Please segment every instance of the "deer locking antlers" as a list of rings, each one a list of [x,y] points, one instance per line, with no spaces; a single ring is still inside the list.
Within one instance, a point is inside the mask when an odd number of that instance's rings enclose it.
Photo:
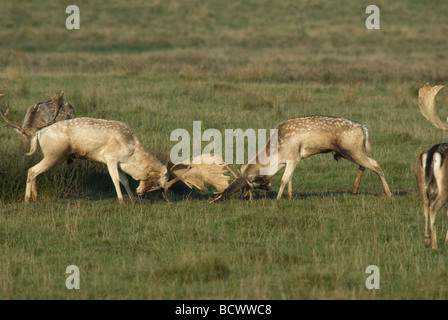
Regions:
[[[132,202],[133,197],[126,174],[141,182],[136,190],[138,195],[159,189],[164,189],[163,196],[168,201],[167,192],[169,187],[177,181],[183,181],[190,187],[195,186],[200,189],[205,188],[204,181],[214,185],[221,192],[228,184],[229,177],[225,175],[226,171],[224,167],[230,168],[224,162],[213,165],[199,164],[191,165],[185,168],[182,163],[174,166],[171,172],[176,178],[168,182],[169,173],[166,167],[145,149],[129,127],[124,123],[117,121],[89,118],[75,118],[54,123],[60,111],[63,92],[59,92],[51,98],[55,106],[55,112],[52,118],[44,124],[31,128],[23,128],[11,122],[0,109],[0,115],[7,124],[31,139],[30,152],[26,155],[31,155],[35,153],[39,144],[44,155],[43,160],[36,165],[29,169],[25,195],[25,202],[38,201],[36,180],[37,176],[70,158],[88,159],[106,164],[116,190],[119,203],[124,204],[123,198],[120,187],[120,182],[123,184]]]
[[[324,116],[310,116],[290,119],[280,123],[276,127],[278,134],[278,147],[276,151],[271,150],[272,140],[268,141],[262,151],[269,150],[271,159],[274,151],[277,160],[273,171],[269,174],[260,174],[261,170],[272,164],[261,164],[259,160],[260,152],[251,163],[243,165],[241,175],[211,203],[227,198],[239,190],[244,188],[270,190],[271,186],[269,181],[280,169],[285,168],[277,198],[281,198],[284,188],[288,184],[288,199],[292,199],[292,177],[294,170],[300,161],[317,154],[333,152],[335,159],[344,158],[359,165],[358,175],[355,180],[352,192],[356,194],[364,171],[366,167],[376,173],[381,181],[385,192],[388,197],[392,195],[384,176],[383,172],[378,162],[365,155],[363,148],[370,152],[369,131],[365,125],[347,119]]]
[[[57,121],[63,102],[63,90],[50,98],[55,110],[50,119],[32,127],[21,127],[11,122],[0,109],[0,114],[6,123],[27,139],[31,139],[29,155],[34,154],[39,144],[44,156],[41,162],[29,169],[24,202],[37,201],[37,191],[36,180],[37,176],[69,158],[87,159],[106,164],[116,190],[119,203],[124,204],[119,183],[123,184],[131,200],[133,200],[126,173],[140,182],[137,191],[137,195],[163,188],[163,196],[168,201],[167,190],[178,181],[182,181],[191,188],[195,187],[201,190],[205,188],[205,183],[209,183],[216,188],[218,195],[211,203],[227,198],[239,190],[249,190],[256,189],[271,190],[270,178],[283,168],[285,168],[277,198],[281,198],[284,188],[288,185],[288,199],[292,198],[292,175],[295,168],[301,160],[316,154],[332,152],[336,159],[345,158],[359,165],[359,170],[352,191],[356,194],[365,168],[369,168],[377,174],[381,181],[386,195],[390,197],[391,193],[379,163],[365,155],[363,149],[370,150],[369,131],[365,125],[346,119],[327,116],[318,116],[300,117],[287,120],[277,125],[278,135],[277,163],[271,175],[261,174],[262,165],[258,161],[259,154],[254,161],[242,166],[241,176],[237,176],[220,157],[218,163],[209,161],[212,155],[205,155],[192,159],[189,163],[183,162],[175,164],[170,170],[145,149],[129,127],[124,122],[90,118],[73,118]],[[229,185],[229,171],[236,179]],[[263,150],[270,150],[270,139]],[[74,113],[66,108],[66,113],[74,117]],[[32,116],[27,114],[26,123]],[[168,182],[170,176],[175,177]]]

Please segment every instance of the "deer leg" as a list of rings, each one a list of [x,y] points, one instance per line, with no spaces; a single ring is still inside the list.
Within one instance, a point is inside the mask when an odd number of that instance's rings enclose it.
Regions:
[[[425,230],[424,234],[425,238],[425,245],[428,249],[430,247],[431,241],[430,229],[429,212],[429,200],[427,196],[426,195],[423,199],[423,208],[425,220]]]
[[[31,186],[31,191],[32,197],[34,202],[38,202],[39,201],[38,199],[37,186],[37,182],[36,178],[32,181]]]
[[[441,207],[441,202],[438,197],[437,197],[432,204],[429,209],[429,225],[431,241],[431,245],[432,249],[437,249],[437,245],[436,224],[436,218],[438,211]]]
[[[347,157],[347,159],[358,164],[363,167],[367,168],[373,171],[377,174],[381,181],[385,192],[388,197],[392,197],[392,194],[386,181],[385,178],[384,174],[378,162],[370,158],[364,154],[358,156],[351,157]],[[358,173],[357,180],[358,178],[359,177],[359,183],[361,178],[359,176],[360,176],[359,171]]]
[[[110,175],[112,179],[113,183],[115,187],[119,203],[123,205],[125,204],[122,194],[120,186],[120,181],[118,165],[116,162],[112,162],[114,163],[107,163],[107,167]]]
[[[285,185],[291,180],[294,170],[297,165],[299,161],[287,161],[285,170],[281,180],[280,188],[278,194],[276,198],[277,200],[281,199]],[[292,191],[291,189],[291,193],[292,195]]]
[[[421,156],[416,163],[415,170],[415,174],[417,182],[418,191],[423,203],[423,212],[425,220],[425,227],[424,234],[425,244],[426,248],[430,248],[431,240],[429,228],[429,199],[426,188],[425,169],[422,164],[427,160],[422,160]]]
[[[132,191],[129,185],[129,182],[127,177],[125,173],[120,169],[118,169],[119,178],[121,182],[124,186],[132,203],[134,203],[134,199]]]
[[[447,222],[446,220],[447,227],[446,225],[447,229],[445,240],[445,245],[448,245],[448,210],[447,213]]]
[[[431,241],[431,245],[432,249],[437,249],[437,238],[435,230],[437,212],[431,211],[430,209],[430,225]]]
[[[429,208],[429,212],[430,226],[429,225],[431,236],[431,246],[433,249],[437,249],[436,230],[436,220],[437,214],[447,202],[448,198],[448,193],[441,188],[440,187],[439,192],[439,193],[436,197],[432,203]]]
[[[292,193],[292,176],[288,182],[287,198],[289,200],[291,200],[293,196]]]
[[[353,194],[356,194],[358,190],[362,177],[363,173],[364,173],[365,167],[361,166],[359,166],[358,174],[357,174],[352,191]]]
[[[422,160],[421,156],[416,162],[415,169],[415,174],[417,182],[418,191],[423,203],[423,212],[425,221],[424,238],[426,248],[429,248],[431,241],[429,229],[429,200],[426,188],[425,175],[424,170],[424,166],[422,166]]]
[[[25,199],[25,203],[29,203],[32,196],[34,202],[38,201],[37,193],[37,189],[36,178],[41,174],[47,171],[54,166],[58,164],[58,161],[50,160],[49,158],[45,158],[36,165],[32,167],[28,170],[27,182],[26,186]]]

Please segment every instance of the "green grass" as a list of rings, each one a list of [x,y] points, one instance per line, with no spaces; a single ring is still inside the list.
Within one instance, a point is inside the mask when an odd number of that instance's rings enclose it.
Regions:
[[[426,250],[422,244],[421,227],[417,200],[402,196],[386,202],[370,195],[326,194],[308,196],[300,201],[277,201],[262,199],[252,202],[234,200],[214,206],[206,206],[202,200],[187,200],[170,204],[143,202],[133,206],[118,207],[114,199],[92,202],[81,200],[47,201],[31,206],[11,204],[4,207],[2,215],[2,261],[1,294],[3,298],[111,299],[266,299],[443,299],[447,292],[444,282],[447,263],[443,246],[439,251]],[[65,289],[65,268],[72,264],[78,265],[81,273],[81,288],[78,292]],[[381,272],[381,288],[377,292],[365,289],[365,268],[372,264],[377,265]]]
[[[424,248],[423,217],[412,167],[416,158],[426,147],[446,140],[446,134],[430,125],[420,114],[417,104],[417,90],[426,82],[445,84],[448,45],[445,40],[448,3],[434,0],[429,4],[410,0],[398,3],[376,1],[381,9],[381,30],[365,30],[366,4],[349,1],[233,1],[112,1],[96,3],[77,1],[81,14],[81,30],[71,31],[64,28],[66,3],[29,2],[19,7],[11,0],[3,3],[0,24],[0,93],[7,93],[0,101],[0,109],[10,108],[10,120],[21,125],[27,108],[62,88],[78,115],[118,120],[128,123],[142,143],[164,163],[168,163],[171,148],[170,133],[179,127],[192,131],[193,120],[202,120],[202,129],[269,129],[285,119],[303,115],[322,114],[344,117],[366,124],[371,132],[372,151],[370,155],[380,163],[395,197],[385,198],[378,176],[366,170],[358,195],[350,194],[358,166],[343,160],[336,163],[330,155],[317,155],[298,164],[293,180],[294,200],[274,201],[282,173],[272,178],[273,192],[256,192],[254,201],[235,199],[208,206],[214,190],[200,192],[176,185],[170,192],[171,203],[166,203],[159,192],[149,193],[135,204],[119,205],[105,165],[80,161],[61,165],[37,178],[41,203],[23,204],[27,170],[42,156],[24,157],[20,137],[10,128],[0,127],[0,299],[446,299],[447,257],[442,241],[446,228],[442,211],[438,218],[439,250]],[[73,264],[81,269],[81,290],[66,290],[66,267]],[[380,268],[380,290],[366,290],[366,267],[374,264]],[[436,98],[442,120],[448,95],[443,89]]]

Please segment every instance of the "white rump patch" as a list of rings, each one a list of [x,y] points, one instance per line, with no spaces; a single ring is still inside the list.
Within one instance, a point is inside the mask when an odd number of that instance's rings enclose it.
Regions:
[[[441,168],[442,159],[442,155],[440,153],[436,152],[433,157],[433,170],[434,176],[437,186],[437,187],[440,191],[440,188],[439,188],[442,184],[443,172]]]
[[[429,154],[425,153],[422,156],[422,161],[421,159],[423,171],[424,173],[426,169],[426,164],[428,155]]]

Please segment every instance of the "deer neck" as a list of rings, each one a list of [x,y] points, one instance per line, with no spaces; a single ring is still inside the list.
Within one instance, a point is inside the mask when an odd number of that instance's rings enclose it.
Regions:
[[[145,180],[149,172],[160,171],[163,166],[158,159],[153,156],[137,141],[135,144],[135,148],[133,154],[126,160],[121,162],[120,165],[121,169],[130,175],[136,180]]]

